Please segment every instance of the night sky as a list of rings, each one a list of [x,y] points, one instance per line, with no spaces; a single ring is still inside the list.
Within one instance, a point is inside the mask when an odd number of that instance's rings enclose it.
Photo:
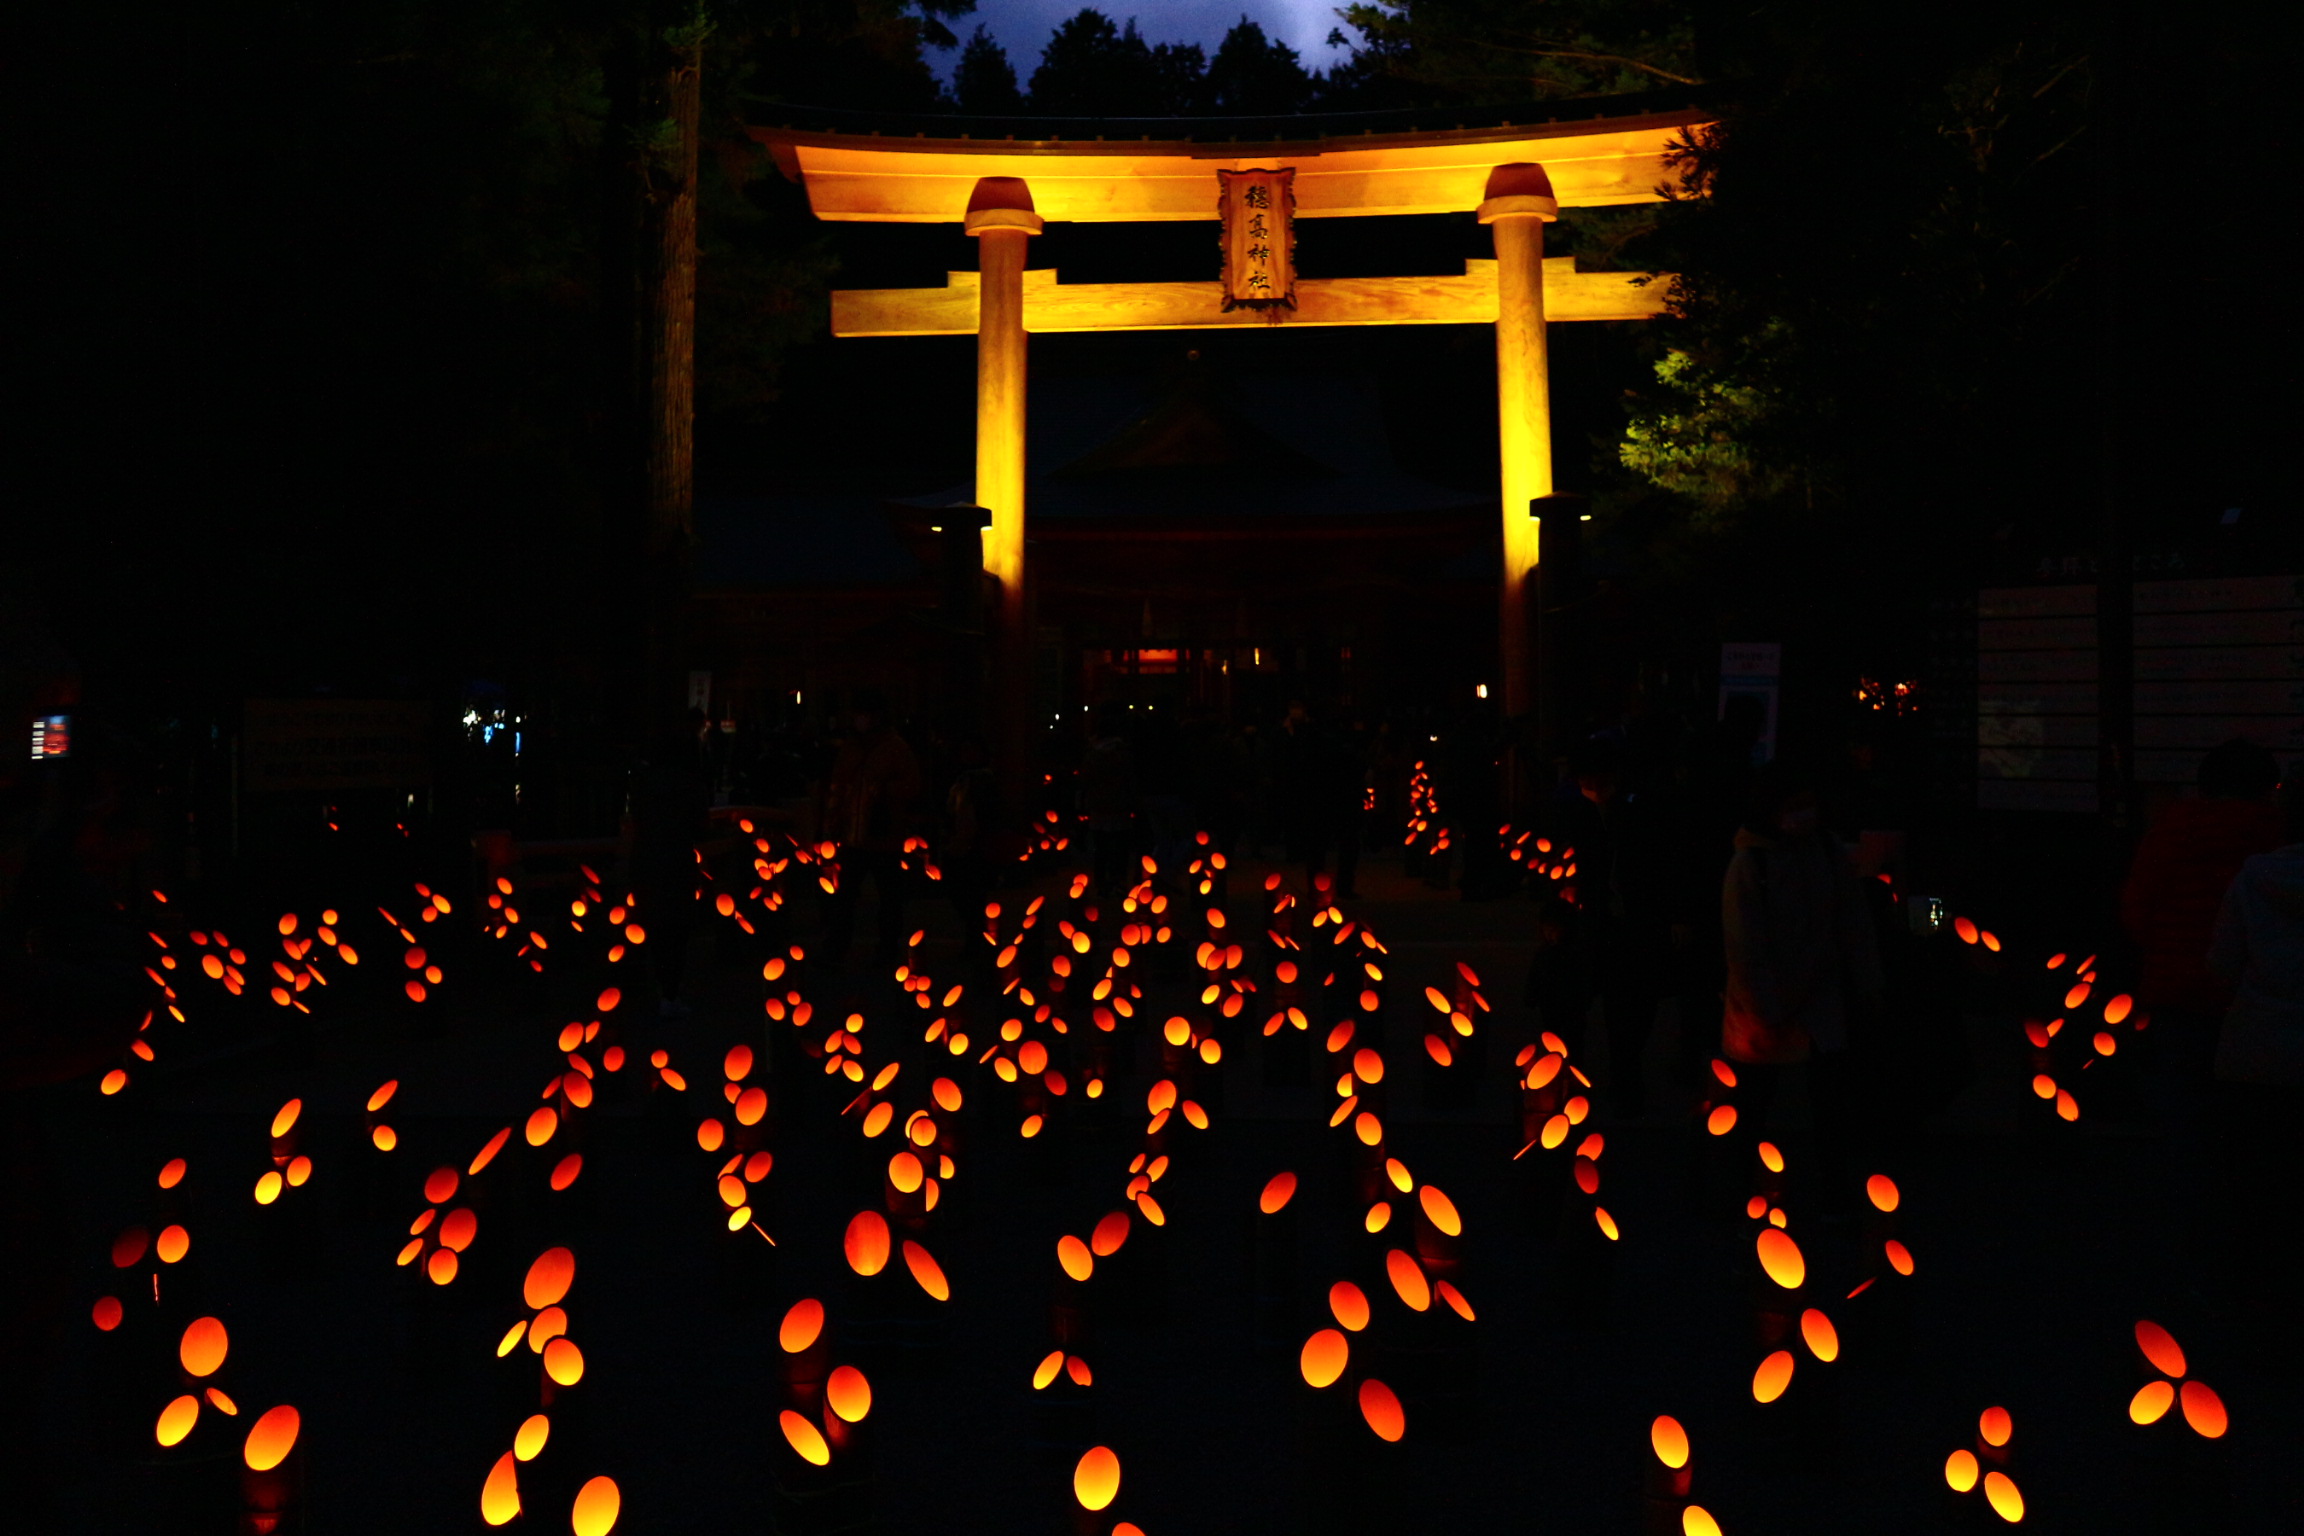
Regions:
[[[1259,23],[1267,33],[1294,47],[1308,69],[1325,69],[1332,60],[1325,38],[1338,25],[1337,6],[1325,0],[1158,0],[1151,4],[1109,4],[1098,7],[1122,26],[1131,15],[1149,42],[1196,42],[1212,54],[1224,35],[1243,15]],[[1083,8],[1081,0],[980,0],[973,17],[960,18],[954,30],[965,37],[980,23],[1004,46],[1022,81],[1027,81],[1052,30]],[[933,59],[939,74],[948,78],[959,52],[955,49]]]

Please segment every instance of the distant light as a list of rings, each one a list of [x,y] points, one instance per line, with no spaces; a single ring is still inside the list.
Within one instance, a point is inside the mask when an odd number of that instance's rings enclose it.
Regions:
[[[1579,516],[1579,522],[1587,522],[1592,521],[1591,514],[1583,514]]]
[[[1489,695],[1488,685],[1484,683],[1476,684],[1476,697],[1480,699],[1486,699]]]

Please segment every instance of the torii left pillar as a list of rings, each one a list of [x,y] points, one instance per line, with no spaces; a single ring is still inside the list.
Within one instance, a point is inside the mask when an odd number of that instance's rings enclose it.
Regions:
[[[1534,633],[1540,531],[1530,503],[1553,492],[1553,471],[1550,432],[1549,371],[1543,279],[1543,225],[1558,218],[1558,204],[1545,170],[1537,164],[1517,163],[1497,166],[1489,176],[1477,218],[1492,227],[1498,270],[1498,315],[1496,327],[1503,565],[1499,615],[1503,696],[1506,715],[1524,717],[1539,709]]]
[[[1027,370],[1022,283],[1028,239],[1044,229],[1024,179],[988,176],[975,183],[965,216],[964,231],[979,241],[976,500],[991,518],[983,537],[983,567],[998,583],[993,692],[993,756],[1004,809],[1014,819],[1032,815],[1031,643],[1026,581],[1025,508]]]

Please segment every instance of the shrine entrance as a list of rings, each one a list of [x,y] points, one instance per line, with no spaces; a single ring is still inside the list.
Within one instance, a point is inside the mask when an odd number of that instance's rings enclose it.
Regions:
[[[1545,258],[1542,227],[1564,208],[1659,202],[1679,183],[1671,147],[1710,116],[1698,107],[1639,98],[1546,104],[1547,120],[1422,127],[1417,112],[1255,119],[1050,121],[917,118],[898,125],[799,108],[791,125],[750,129],[823,220],[957,224],[979,243],[978,271],[950,273],[943,288],[838,291],[831,296],[835,336],[977,336],[975,501],[983,511],[982,565],[999,590],[993,627],[993,728],[1001,781],[1019,809],[1031,766],[1032,659],[1026,541],[1026,338],[1032,333],[1278,326],[1481,324],[1494,327],[1500,463],[1499,673],[1505,714],[1523,717],[1538,706],[1534,587],[1545,502],[1553,493],[1548,325],[1561,321],[1648,319],[1666,308],[1670,279],[1656,274],[1578,272],[1573,258]],[[1495,258],[1467,261],[1461,277],[1297,278],[1297,219],[1468,212],[1492,229]],[[1063,284],[1056,271],[1027,269],[1028,243],[1051,221],[1219,223],[1220,272],[1207,281]]]

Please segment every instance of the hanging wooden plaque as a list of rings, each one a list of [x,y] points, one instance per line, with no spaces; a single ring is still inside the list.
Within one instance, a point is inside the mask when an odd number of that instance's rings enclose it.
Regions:
[[[1224,311],[1245,308],[1273,311],[1295,308],[1293,168],[1277,170],[1219,171],[1223,263]]]

